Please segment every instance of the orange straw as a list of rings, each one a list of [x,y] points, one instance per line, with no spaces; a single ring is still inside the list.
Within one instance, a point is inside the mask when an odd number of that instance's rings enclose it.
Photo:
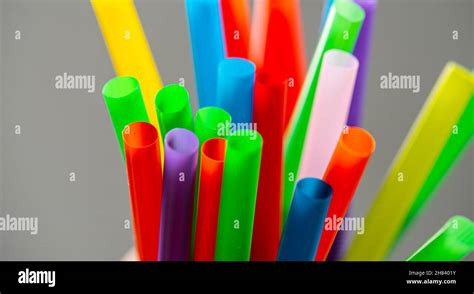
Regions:
[[[366,166],[371,156],[375,149],[376,141],[369,132],[359,127],[348,127],[342,134],[323,178],[333,189],[333,195],[329,207],[326,219],[337,220],[337,224],[341,223],[350,204]],[[330,230],[324,227],[321,237],[316,256],[316,261],[325,261],[340,227]]]
[[[199,188],[196,227],[194,249],[194,261],[214,261],[215,246],[219,209],[222,181],[226,144],[226,140],[222,138],[215,138],[206,141],[201,148],[201,158],[199,182]]]

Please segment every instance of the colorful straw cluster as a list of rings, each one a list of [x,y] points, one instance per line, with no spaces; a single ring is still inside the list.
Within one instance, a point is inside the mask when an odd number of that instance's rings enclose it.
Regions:
[[[105,83],[103,94],[127,168],[136,247],[140,260],[153,261],[300,261],[327,260],[332,248],[341,251],[337,239],[339,228],[330,229],[325,226],[327,219],[344,219],[376,144],[371,134],[361,127],[363,104],[377,0],[344,0],[326,1],[318,44],[308,69],[305,57],[299,0],[255,0],[251,23],[249,2],[245,0],[185,0],[185,4],[200,108],[193,117],[189,92],[178,84],[163,87],[132,0],[91,0],[118,77]],[[368,215],[365,233],[357,236],[347,253],[346,260],[383,260],[408,228],[473,136],[474,75],[457,64],[448,63],[399,152]],[[459,260],[474,250],[474,226],[470,220],[460,216],[452,219],[408,260]]]

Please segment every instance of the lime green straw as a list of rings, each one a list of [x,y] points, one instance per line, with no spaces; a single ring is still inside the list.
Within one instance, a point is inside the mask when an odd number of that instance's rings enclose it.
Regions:
[[[116,135],[123,157],[124,155],[124,151],[122,133],[123,129],[129,124],[135,122],[149,122],[148,116],[146,110],[142,95],[138,81],[134,77],[126,76],[121,76],[109,80],[104,86],[102,92]]]
[[[193,131],[193,117],[192,110],[189,98],[189,94],[186,88],[178,84],[171,84],[160,89],[157,94],[155,100],[155,106],[161,132],[163,139],[169,131],[175,128],[184,128]]]
[[[200,146],[199,148],[208,140],[214,138],[226,138],[228,135],[231,122],[231,118],[230,114],[221,108],[217,107],[204,107],[197,111],[194,124],[195,128],[194,132],[198,138]],[[193,258],[194,250],[194,239],[195,235],[197,211],[199,179],[200,173],[196,172],[196,185],[194,201],[191,246],[191,255]],[[199,150],[198,155],[198,159],[197,170],[200,171],[200,157],[201,153]]]
[[[474,96],[472,96],[468,105],[463,114],[458,122],[453,128],[452,132],[446,144],[436,162],[431,172],[422,187],[409,211],[402,230],[399,235],[402,235],[416,219],[416,218],[433,195],[435,191],[439,186],[445,176],[447,175],[454,164],[469,144],[470,141],[474,135]]]
[[[459,261],[461,260],[474,251],[474,223],[469,219],[463,216],[454,216],[433,236],[411,256],[406,261]]]
[[[364,10],[358,5],[348,0],[336,0],[332,6],[308,71],[308,73],[302,88],[292,117],[288,126],[285,147],[285,161],[283,211],[283,224],[285,223],[292,200],[295,183],[297,179],[303,146],[304,145],[311,111],[316,90],[323,56],[329,49],[339,49],[348,52],[352,52],[358,37],[359,31],[365,16]]]
[[[250,258],[250,254],[256,199],[263,140],[261,136],[258,132],[251,130],[239,131],[228,138],[224,167],[222,188],[216,242],[215,255],[215,261],[248,261]]]
[[[474,75],[455,63],[448,63],[444,69],[426,102],[411,129],[393,162],[384,180],[372,206],[366,217],[365,226],[365,234],[355,236],[346,256],[346,260],[366,260],[375,261],[385,259],[392,250],[397,240],[410,210],[416,198],[435,165],[450,137],[454,126],[460,119],[468,105],[471,97],[474,92]]]
[[[231,118],[230,114],[221,108],[217,107],[205,107],[198,110],[196,114],[195,123],[195,133],[199,140],[200,146],[206,141],[213,138],[227,138],[231,122]]]

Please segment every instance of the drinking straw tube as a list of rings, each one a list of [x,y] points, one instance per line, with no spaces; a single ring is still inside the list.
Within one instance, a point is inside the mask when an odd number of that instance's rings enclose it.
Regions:
[[[382,260],[389,254],[403,225],[408,213],[425,181],[426,181],[449,138],[452,132],[453,125],[457,122],[466,108],[474,90],[474,75],[455,63],[448,63],[443,71],[399,151],[382,184],[373,204],[366,217],[365,234],[356,236],[347,254],[346,259],[351,260]]]
[[[161,132],[164,137],[171,130],[175,128],[184,128],[193,131],[193,115],[188,92],[186,88],[178,84],[172,84],[167,86],[166,86],[159,91],[156,96],[155,103],[156,111],[160,126]]]
[[[160,261],[188,261],[190,256],[191,231],[193,214],[193,200],[195,192],[195,179],[199,142],[197,138],[191,131],[181,128],[177,128],[172,130],[166,135],[164,144],[165,148],[165,157],[163,183],[163,205],[161,225],[160,252]]]
[[[349,127],[347,132],[342,133],[323,179],[327,183],[333,188],[333,194],[326,218],[327,219],[336,220],[336,223],[341,223],[346,213],[370,158],[375,149],[375,140],[369,132],[361,128],[355,127]],[[325,261],[332,245],[340,228],[327,228],[325,227],[322,232],[321,238],[316,255],[316,261]]]
[[[301,165],[298,174],[298,179],[309,177],[323,178],[325,172],[333,154],[347,120],[350,105],[359,64],[357,60],[352,54],[337,49],[333,49],[326,52],[323,59],[319,81],[315,96],[315,100],[312,107],[311,116],[302,155]]]
[[[288,217],[283,233],[278,255],[278,261],[313,261],[315,257],[316,251],[325,220],[332,194],[332,187],[323,181],[315,178],[305,178],[298,181]]]
[[[460,261],[474,251],[474,223],[469,219],[463,216],[455,216],[450,218],[446,224],[411,256],[406,261]]]
[[[284,119],[284,114],[287,90],[287,81],[283,78],[277,78],[276,75],[264,72],[259,74],[256,81],[255,89],[254,112],[254,120],[265,143],[263,146],[255,215],[255,219],[253,231],[251,254],[251,260],[272,261],[276,259],[280,239],[281,227],[282,191],[282,179]]]
[[[365,19],[361,28],[358,39],[354,49],[354,55],[359,61],[359,69],[358,71],[348,119],[347,124],[351,126],[362,126],[363,122],[364,106],[366,91],[367,78],[370,62],[370,54],[372,45],[373,31],[378,0],[354,0],[354,2],[361,6],[365,12]],[[330,260],[338,260],[343,257],[343,253],[347,247],[347,241],[349,232],[345,231],[341,231],[337,234],[327,259]],[[350,215],[350,207],[346,214],[346,215]],[[332,0],[326,1],[326,5],[330,2],[334,2]]]
[[[239,58],[229,58],[223,60],[219,65],[217,91],[218,106],[229,112],[234,123],[252,123],[253,102],[255,78],[255,65],[251,62],[245,59]]]
[[[250,256],[256,199],[263,140],[260,134],[254,130],[239,130],[228,138],[226,153],[225,157],[218,225],[216,240],[215,257],[215,261],[248,261]]]
[[[352,52],[358,36],[358,34],[364,18],[364,11],[358,5],[346,0],[336,0],[330,11],[326,24],[319,41],[304,83],[299,96],[296,107],[289,125],[286,132],[285,147],[284,199],[283,212],[283,221],[285,221],[291,202],[295,182],[299,168],[302,153],[314,98],[317,86],[323,57],[326,52],[331,49],[338,49],[348,52]]]
[[[231,117],[227,111],[217,107],[205,107],[200,109],[196,112],[195,123],[195,133],[198,138],[200,146],[205,142],[213,138],[225,138],[229,135],[229,131],[231,123]],[[196,172],[196,190],[193,209],[193,221],[191,245],[191,253],[194,254],[194,247],[196,223],[198,200],[198,189],[200,173]],[[200,156],[201,152],[198,152],[198,171],[200,167]]]
[[[207,107],[199,109],[196,113],[195,122],[195,133],[198,138],[201,146],[205,141],[214,138],[226,138],[229,134],[229,130],[231,122],[231,117],[229,113],[222,109],[217,107]]]
[[[156,93],[162,86],[162,82],[144,32],[138,15],[132,0],[91,0],[91,2],[112,62],[118,76],[134,76],[139,82],[142,90],[145,105],[150,122],[159,130],[154,104],[154,98]]]
[[[254,11],[249,52],[249,59],[255,63],[259,71],[264,71],[276,74],[288,80],[288,91],[285,114],[285,129],[287,126],[292,114],[302,85],[305,77],[307,64],[305,51],[301,13],[299,0],[260,0],[254,2]]]
[[[452,132],[448,140],[429,175],[419,192],[406,217],[401,234],[413,223],[421,212],[423,208],[429,201],[432,196],[452,167],[456,161],[467,147],[474,135],[474,124],[473,120],[474,110],[474,96],[472,96],[460,119],[456,124],[456,132]]]
[[[158,256],[160,233],[160,226],[162,179],[161,160],[158,130],[152,125],[145,122],[134,122],[125,127],[123,131],[123,138],[131,204],[136,246],[140,260],[145,261],[156,261]]]
[[[247,58],[248,54],[249,39],[250,33],[250,9],[248,0],[221,0],[222,17],[223,21],[227,53],[227,57],[236,57]]]
[[[331,7],[334,1],[335,0],[325,0],[324,3],[322,11],[320,26],[319,32],[320,31],[321,33],[327,20],[328,15]]]
[[[109,113],[123,157],[125,158],[122,132],[126,125],[135,122],[149,122],[147,112],[144,103],[138,80],[132,77],[125,76],[123,77],[117,77],[110,80],[104,85],[102,92],[104,99],[108,109]]]
[[[216,238],[222,182],[226,144],[226,140],[222,138],[215,138],[207,141],[202,145],[201,152],[200,174],[199,189],[198,187],[199,195],[197,209],[197,215],[194,248],[194,261],[213,261],[214,259]]]
[[[191,42],[194,65],[195,76],[200,107],[211,106],[216,106],[216,90],[218,66],[220,62],[225,56],[225,48],[221,21],[220,0],[186,0],[185,4],[187,16],[189,33]]]
[[[377,8],[378,0],[354,0],[354,2],[362,7],[365,12],[365,19],[361,28],[358,39],[354,49],[354,55],[359,61],[359,70],[358,70],[356,82],[347,124],[351,126],[361,126],[363,121],[363,116],[364,104],[367,80],[368,73],[370,62],[370,55],[372,44],[372,38],[374,27],[376,10]]]

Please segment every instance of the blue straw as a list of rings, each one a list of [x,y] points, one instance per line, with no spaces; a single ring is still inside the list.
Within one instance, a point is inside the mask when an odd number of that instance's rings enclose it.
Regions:
[[[253,102],[256,66],[248,60],[240,58],[229,58],[224,60],[219,64],[218,75],[217,92],[218,106],[230,113],[233,123],[252,123]]]
[[[322,12],[322,16],[320,26],[320,30],[318,31],[322,32],[322,30],[326,21],[328,15],[331,7],[334,1],[335,0],[326,0],[324,3],[323,9]]]
[[[221,19],[220,0],[186,0],[185,4],[188,22],[188,27],[192,49],[199,104],[200,107],[212,106],[216,106],[216,95],[217,73],[219,62],[225,58],[225,47],[223,39],[223,31]]]
[[[318,245],[332,195],[332,190],[331,186],[321,180],[314,178],[303,178],[297,182],[291,206],[285,226],[280,244],[277,261],[314,261]]]

